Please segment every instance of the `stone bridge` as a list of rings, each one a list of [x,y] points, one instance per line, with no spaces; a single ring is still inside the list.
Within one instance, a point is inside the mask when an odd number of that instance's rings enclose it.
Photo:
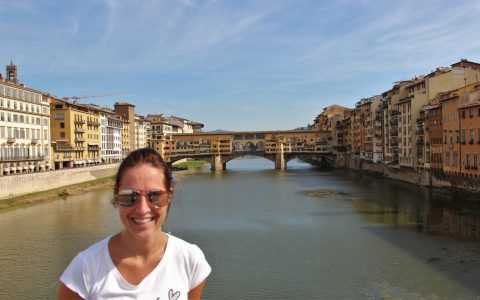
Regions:
[[[244,132],[225,132],[203,133],[177,134],[167,135],[155,140],[152,146],[170,163],[186,158],[192,158],[210,163],[212,170],[225,170],[227,162],[241,156],[251,155],[263,157],[273,162],[276,169],[286,169],[288,161],[294,158],[300,158],[317,161],[329,166],[333,165],[334,158],[332,154],[331,144],[326,135],[316,131],[246,131]]]

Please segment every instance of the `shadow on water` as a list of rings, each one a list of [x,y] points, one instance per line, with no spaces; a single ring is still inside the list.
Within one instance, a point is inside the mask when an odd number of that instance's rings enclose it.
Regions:
[[[366,225],[365,230],[400,249],[405,251],[422,263],[440,272],[476,294],[480,296],[480,202],[477,195],[458,191],[439,191],[400,182],[369,177],[352,172],[336,173],[353,184],[355,192],[324,189],[303,190],[303,194],[320,200],[334,199],[350,203],[353,211],[310,212],[310,216],[322,217],[351,215],[358,214]],[[424,237],[411,239],[417,233],[424,234]],[[432,250],[432,240],[439,247]]]
[[[454,190],[448,191],[434,190],[396,181],[378,179],[352,172],[337,172],[332,176],[338,176],[338,180],[346,180],[354,183],[349,190],[323,189],[307,189],[300,192],[304,195],[320,199],[325,198],[350,202],[356,213],[360,213],[366,222],[378,223],[408,228],[423,233],[453,237],[457,239],[480,241],[480,201],[478,195]]]

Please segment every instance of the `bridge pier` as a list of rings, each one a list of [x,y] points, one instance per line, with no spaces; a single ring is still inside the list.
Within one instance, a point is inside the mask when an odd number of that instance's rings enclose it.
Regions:
[[[226,169],[226,163],[222,163],[221,155],[212,155],[211,160],[211,170],[214,171],[221,171]]]
[[[283,153],[277,153],[275,156],[275,169],[283,170],[286,169],[286,161],[284,156]]]

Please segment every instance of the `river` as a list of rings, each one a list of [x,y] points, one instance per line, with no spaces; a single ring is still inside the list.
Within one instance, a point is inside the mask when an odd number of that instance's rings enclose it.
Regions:
[[[477,205],[465,203],[462,195],[453,200],[424,188],[398,182],[362,176],[352,172],[324,171],[298,161],[289,162],[286,171],[274,170],[274,164],[262,158],[245,158],[228,162],[226,171],[213,173],[206,167],[175,174],[175,196],[164,230],[200,246],[213,269],[204,292],[204,299],[480,299],[480,210]],[[58,277],[75,254],[95,242],[121,229],[116,210],[110,203],[111,190],[93,192],[31,207],[0,214],[0,299],[54,299]]]

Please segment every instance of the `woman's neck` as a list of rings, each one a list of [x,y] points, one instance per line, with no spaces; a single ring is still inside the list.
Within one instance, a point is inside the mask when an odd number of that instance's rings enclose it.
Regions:
[[[157,256],[161,253],[162,257],[168,242],[168,237],[165,233],[161,232],[157,235],[146,239],[137,239],[125,232],[121,232],[119,237],[119,241],[126,254],[129,256],[133,256],[142,257],[146,259]]]

